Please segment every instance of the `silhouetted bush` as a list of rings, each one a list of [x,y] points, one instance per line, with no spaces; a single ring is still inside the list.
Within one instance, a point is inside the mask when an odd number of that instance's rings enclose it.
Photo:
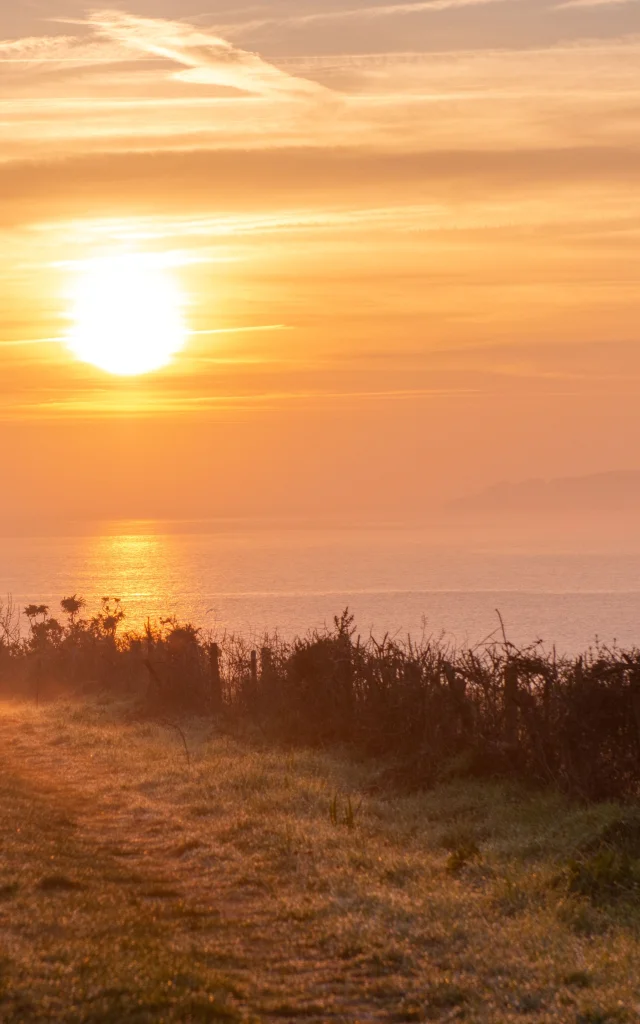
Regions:
[[[386,760],[388,781],[419,788],[456,775],[515,775],[535,783],[549,783],[586,800],[640,795],[640,651],[596,646],[577,658],[559,657],[536,645],[520,651],[505,639],[472,649],[453,650],[435,638],[419,642],[359,637],[348,612],[335,619],[333,627],[289,642],[267,636],[256,650],[239,636],[209,636],[192,626],[169,618],[138,632],[124,631],[121,602],[104,597],[99,614],[83,619],[84,602],[75,595],[62,601],[63,622],[50,616],[47,606],[30,605],[24,613],[30,626],[26,635],[20,633],[17,614],[10,602],[0,605],[0,685],[4,692],[43,698],[64,690],[80,693],[103,690],[135,696],[151,714],[199,713],[252,722],[269,738],[290,744],[347,745],[359,753]]]

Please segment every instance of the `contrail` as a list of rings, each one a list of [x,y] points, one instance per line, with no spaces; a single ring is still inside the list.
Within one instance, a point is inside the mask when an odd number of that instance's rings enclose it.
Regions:
[[[290,326],[282,324],[275,324],[271,325],[262,325],[239,327],[222,328],[202,330],[189,331],[188,335],[213,335],[222,334],[243,333],[290,330],[294,330]]]

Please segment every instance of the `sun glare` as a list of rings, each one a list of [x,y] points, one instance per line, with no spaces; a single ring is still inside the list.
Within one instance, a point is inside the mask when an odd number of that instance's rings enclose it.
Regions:
[[[75,286],[72,313],[73,324],[68,339],[69,347],[76,357],[112,374],[126,376],[147,373],[167,365],[173,356],[184,347],[187,334],[182,315],[182,298],[176,283],[168,270],[151,257],[138,255],[93,260],[85,264]]]

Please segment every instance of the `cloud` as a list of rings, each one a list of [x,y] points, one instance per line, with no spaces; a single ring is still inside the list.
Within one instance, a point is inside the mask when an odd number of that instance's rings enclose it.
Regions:
[[[13,40],[0,40],[0,66],[21,65],[33,68],[49,65],[80,67],[94,65],[120,63],[131,59],[131,52],[118,45],[108,41],[94,38],[82,38],[66,35],[31,37]]]
[[[424,13],[458,7],[473,6],[488,3],[508,2],[505,0],[417,0],[417,2],[410,2],[377,6],[373,6],[319,13],[300,17],[300,22],[309,22],[323,20],[343,20],[362,17],[366,18],[387,17],[406,14],[419,13]]]
[[[180,22],[143,18],[111,10],[93,12],[87,23],[100,35],[128,49],[163,58],[187,69],[173,76],[182,81],[198,84],[224,86],[254,95],[318,96],[327,92],[323,87],[307,80],[294,77],[264,60],[257,54],[240,49],[221,37]]]
[[[5,178],[3,165],[17,164],[0,202],[0,214],[7,224],[23,214],[9,198],[44,176],[47,183],[26,197],[31,208],[46,206],[54,192],[63,191],[61,215],[86,207],[88,195],[97,216],[116,199],[126,214],[127,197],[144,212],[153,201],[165,208],[177,198],[190,210],[217,189],[217,202],[235,204],[236,193],[246,209],[254,209],[257,195],[272,209],[274,201],[300,207],[301,193],[366,191],[365,205],[378,205],[382,190],[370,181],[370,166],[353,165],[353,152],[370,153],[380,185],[389,175],[388,155],[423,154],[419,196],[446,164],[449,175],[469,177],[461,165],[477,168],[480,191],[494,174],[485,172],[486,159],[504,169],[521,153],[527,165],[523,176],[540,173],[554,150],[561,178],[573,152],[589,152],[589,167],[605,162],[636,167],[636,121],[640,104],[637,75],[640,40],[634,38],[533,49],[490,49],[332,56],[332,67],[350,68],[339,90],[304,77],[316,74],[302,55],[275,64],[213,32],[185,22],[143,17],[107,9],[91,13],[76,37],[67,35],[0,42],[0,67],[5,87],[2,108],[6,139],[0,159],[0,180]],[[363,15],[416,7],[410,3],[357,9]],[[95,156],[97,167],[88,167],[86,180],[73,181],[82,161],[90,164]],[[205,175],[198,154],[211,153]],[[291,156],[312,149],[311,162]],[[350,17],[350,9],[317,13]],[[281,151],[276,169],[266,154]],[[535,168],[525,154],[537,153]],[[328,179],[321,170],[336,164]],[[175,188],[167,188],[169,166]],[[120,180],[112,187],[113,171]],[[20,62],[7,68],[1,62]]]
[[[75,38],[67,35],[0,42],[0,60],[6,97],[2,105],[7,140],[0,159],[21,161],[92,153],[249,150],[263,152],[279,148],[373,148],[376,152],[520,150],[601,144],[620,147],[634,144],[638,101],[637,76],[638,40],[612,41],[598,47],[579,45],[536,49],[489,49],[333,57],[334,66],[350,70],[337,87],[331,73],[319,80],[304,57],[273,63],[212,31],[181,21],[143,17],[106,8],[90,14]],[[486,0],[431,0],[300,14],[301,19],[383,17],[389,13]]]
[[[0,63],[36,63],[42,61],[46,61],[66,59],[67,50],[75,43],[75,38],[68,36],[56,36],[52,37],[29,37],[21,39],[0,41]]]
[[[511,2],[513,0],[414,0],[410,2],[321,11],[308,14],[285,16],[278,18],[268,18],[256,19],[224,26],[224,31],[233,33],[249,31],[272,26],[292,27],[337,22],[380,19],[412,14],[436,12],[454,8]]]
[[[620,6],[634,4],[639,0],[565,0],[567,1],[553,6],[553,10],[578,9],[586,9],[591,8]]]
[[[618,6],[637,3],[637,0],[565,0],[567,1],[554,6],[554,10],[573,9],[603,7]]]
[[[471,160],[469,149],[396,153],[324,147],[264,148],[258,153],[245,149],[192,152],[103,153],[16,163],[0,162],[0,226],[10,230],[18,225],[52,221],[56,231],[61,221],[108,218],[114,231],[113,220],[134,215],[138,224],[178,235],[186,229],[183,223],[164,224],[163,217],[202,219],[204,233],[210,212],[217,213],[219,227],[233,224],[236,215],[255,226],[278,222],[279,213],[303,208],[326,212],[327,206],[349,209],[379,206],[391,199],[397,202],[452,202],[462,194],[469,202],[484,198],[547,192],[551,188],[587,190],[602,184],[623,207],[640,172],[640,148],[617,146],[573,146],[567,141],[562,148],[515,149],[476,150]]]
[[[4,88],[2,111],[7,137],[0,160],[39,159],[49,150],[61,156],[79,152],[184,149],[273,146],[313,141],[318,130],[326,132],[334,129],[330,114],[345,102],[341,96],[327,87],[272,64],[255,53],[243,49],[217,35],[182,22],[139,17],[118,11],[98,10],[82,21],[77,37],[67,35],[0,41],[0,71]]]

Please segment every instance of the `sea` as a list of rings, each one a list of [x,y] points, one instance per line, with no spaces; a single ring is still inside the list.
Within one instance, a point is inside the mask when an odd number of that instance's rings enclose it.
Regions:
[[[450,529],[446,525],[257,523],[228,520],[189,522],[134,521],[67,525],[55,531],[41,526],[0,530],[0,595],[10,595],[17,610],[32,602],[46,604],[55,616],[62,598],[76,593],[86,600],[88,614],[98,611],[102,597],[120,598],[126,617],[122,628],[139,629],[148,617],[155,622],[172,616],[215,636],[231,632],[257,642],[268,632],[287,639],[329,626],[348,607],[362,636],[436,637],[453,646],[474,645],[502,636],[501,618],[509,641],[521,646],[538,642],[561,653],[576,653],[596,643],[640,646],[640,547],[631,537],[597,542],[574,531],[561,539],[508,534],[504,529],[475,531]]]

